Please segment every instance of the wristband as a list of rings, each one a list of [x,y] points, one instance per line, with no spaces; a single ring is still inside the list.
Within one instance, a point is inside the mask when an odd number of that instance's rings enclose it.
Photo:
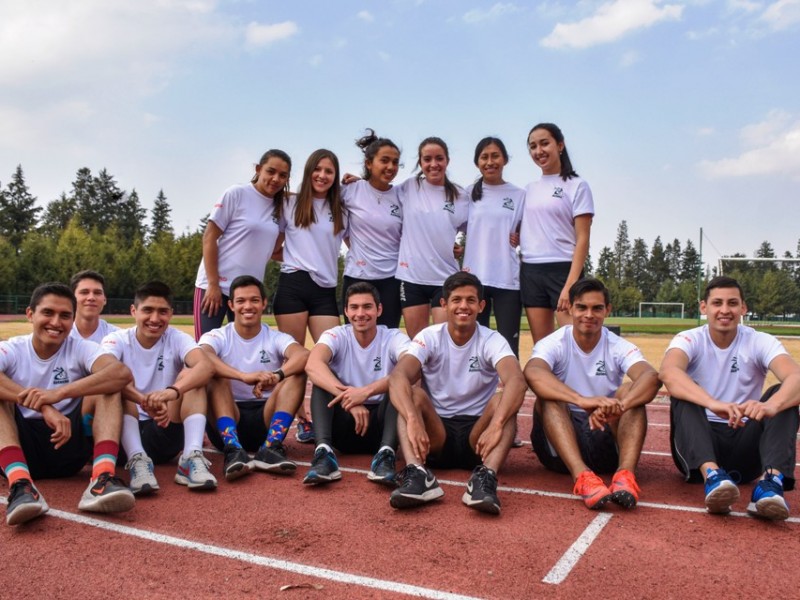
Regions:
[[[278,369],[272,372],[277,375],[280,382],[284,380],[286,376],[282,369]]]
[[[173,386],[168,386],[164,389],[167,389],[172,390],[176,392],[177,396],[176,400],[180,400],[182,396],[182,395],[180,391],[177,387]]]

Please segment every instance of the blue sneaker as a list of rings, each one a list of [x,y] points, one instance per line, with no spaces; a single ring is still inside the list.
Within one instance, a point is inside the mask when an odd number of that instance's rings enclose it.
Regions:
[[[321,446],[316,451],[309,470],[304,478],[303,483],[308,485],[323,484],[341,479],[341,473],[339,470],[338,463],[334,453]]]
[[[396,469],[396,461],[395,452],[388,448],[384,448],[375,455],[371,463],[370,471],[367,475],[368,479],[374,482],[394,488],[396,485],[395,481]]]
[[[707,469],[705,487],[705,504],[709,513],[716,514],[725,514],[730,512],[732,505],[738,500],[740,495],[739,490],[729,475],[724,469],[719,468],[717,469]]]
[[[312,423],[313,422],[301,419],[297,420],[295,439],[301,443],[313,443],[315,440],[315,436]]]
[[[784,520],[788,518],[789,514],[789,508],[783,496],[783,474],[769,474],[757,483],[753,490],[750,503],[747,508],[748,514],[765,519],[772,520]]]

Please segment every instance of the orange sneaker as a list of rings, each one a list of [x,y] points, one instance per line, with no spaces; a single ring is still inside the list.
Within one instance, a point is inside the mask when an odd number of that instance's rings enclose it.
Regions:
[[[620,469],[614,475],[610,489],[612,493],[612,501],[626,508],[630,509],[635,507],[638,501],[638,496],[640,489],[633,473],[626,469]]]
[[[605,485],[599,476],[590,470],[586,470],[580,474],[576,482],[573,490],[573,494],[580,496],[589,509],[599,509],[609,501],[612,497],[612,493]]]

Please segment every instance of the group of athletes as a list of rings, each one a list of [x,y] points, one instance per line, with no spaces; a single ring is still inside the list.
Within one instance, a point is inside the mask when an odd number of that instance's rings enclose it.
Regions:
[[[481,177],[464,191],[447,178],[448,147],[440,138],[427,138],[418,146],[418,176],[393,186],[401,158],[398,146],[371,131],[357,142],[365,157],[363,177],[341,176],[336,154],[321,148],[308,157],[298,193],[289,194],[290,157],[278,149],[264,153],[249,184],[230,187],[212,210],[204,236],[195,294],[195,339],[171,326],[172,293],[166,284],[152,280],[135,290],[131,311],[136,325],[122,331],[100,318],[106,300],[102,274],[91,271],[76,273],[69,285],[43,283],[33,293],[27,313],[33,332],[0,343],[0,467],[9,484],[6,523],[17,526],[49,510],[34,480],[75,475],[90,460],[93,470],[78,509],[99,512],[130,511],[137,497],[159,491],[154,465],[178,459],[174,482],[197,491],[219,486],[202,449],[205,436],[223,454],[223,477],[230,482],[257,471],[291,475],[298,466],[288,458],[284,441],[296,417],[297,441],[315,443],[314,457],[302,483],[317,486],[341,479],[336,452],[372,454],[368,479],[391,488],[390,505],[399,509],[422,505],[444,495],[431,469],[462,468],[472,471],[461,500],[472,509],[498,515],[497,473],[516,440],[516,416],[528,387],[536,394],[531,443],[544,467],[572,475],[575,493],[593,510],[612,502],[633,509],[641,493],[635,475],[647,428],[645,408],[664,382],[671,396],[671,437],[674,461],[687,480],[705,482],[705,505],[711,513],[727,513],[740,496],[736,483],[756,480],[748,512],[767,519],[786,519],[790,513],[783,492],[793,489],[800,381],[800,368],[777,339],[739,324],[747,308],[738,282],[721,276],[709,282],[700,306],[709,322],[673,338],[658,374],[633,344],[602,327],[612,307],[608,291],[599,280],[582,277],[594,209],[590,187],[574,172],[560,128],[544,122],[529,131],[528,149],[542,176],[522,190],[502,179],[508,154],[502,141],[488,136],[477,144],[474,160]],[[261,323],[268,299],[262,280],[268,259],[282,262],[273,305],[278,331]],[[523,372],[519,360],[519,324],[524,306],[535,345]],[[347,245],[341,311],[336,299],[338,254],[342,241]],[[760,394],[769,370],[782,382]],[[312,383],[310,418],[303,405],[307,380]],[[115,475],[118,461],[129,473],[129,485]],[[493,307],[498,331],[488,328]],[[398,447],[406,466],[397,471]],[[315,345],[305,349],[307,329]],[[599,475],[612,474],[608,487]]]

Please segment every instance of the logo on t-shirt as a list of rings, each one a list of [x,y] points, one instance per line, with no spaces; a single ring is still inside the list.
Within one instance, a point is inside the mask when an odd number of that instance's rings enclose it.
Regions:
[[[552,197],[559,198],[563,198],[563,188],[559,187],[555,187],[553,192]]]
[[[599,360],[596,364],[596,369],[595,376],[607,376],[606,366],[604,360]]]
[[[53,370],[53,385],[59,385],[69,383],[69,378],[66,369],[62,367],[55,367]]]
[[[504,198],[503,200],[502,207],[513,211],[515,207],[514,208],[514,203],[512,198]]]
[[[400,206],[395,204],[391,204],[390,207],[390,216],[401,218],[400,211]]]
[[[334,222],[334,217],[331,211],[328,211],[329,222]]]
[[[469,359],[469,372],[477,372],[480,370],[479,365],[479,357],[477,356],[471,356]]]
[[[733,373],[737,373],[739,370],[738,364],[738,360],[737,356],[733,356],[731,360],[731,367],[730,372]]]
[[[162,354],[158,356],[157,361],[157,371],[160,371],[159,372],[164,370],[164,359],[163,354]]]
[[[381,370],[382,366],[381,365],[381,357],[379,356],[373,359],[374,368],[372,369],[376,372],[382,371]]]
[[[260,354],[260,363],[262,364],[266,364],[270,362],[271,362],[269,357],[266,351],[261,349]]]
[[[453,201],[446,201],[444,205],[444,210],[452,214],[454,214],[455,210]]]

